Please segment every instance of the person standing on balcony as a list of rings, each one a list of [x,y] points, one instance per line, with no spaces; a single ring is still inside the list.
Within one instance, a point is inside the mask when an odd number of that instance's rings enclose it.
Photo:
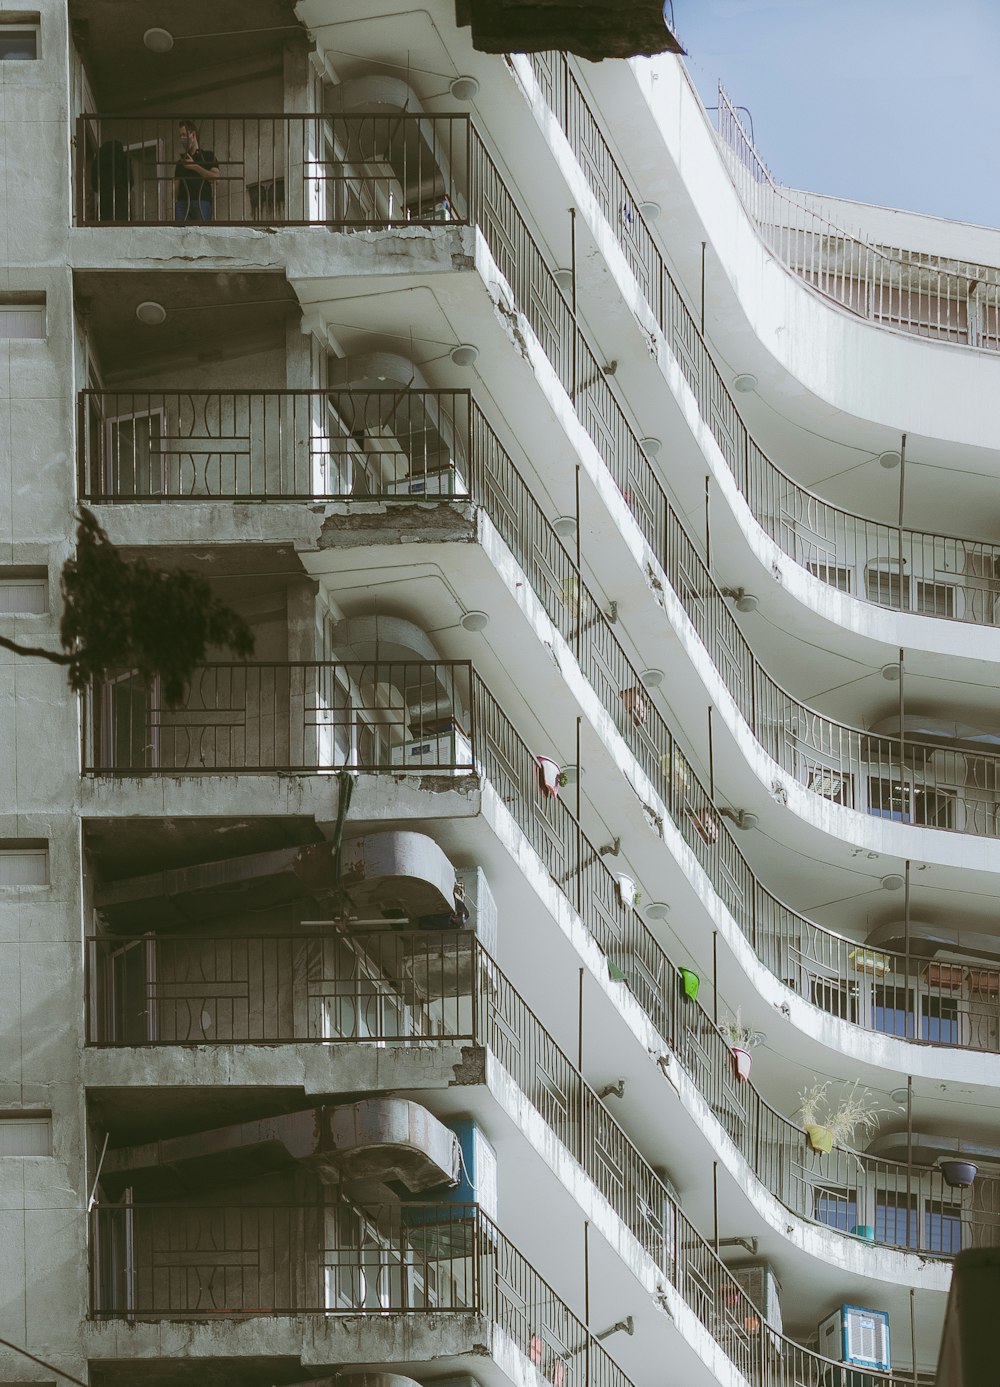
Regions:
[[[200,148],[197,126],[189,117],[179,122],[179,131],[182,153],[175,166],[175,219],[181,222],[210,222],[213,218],[213,185],[220,177],[220,169],[213,150]]]

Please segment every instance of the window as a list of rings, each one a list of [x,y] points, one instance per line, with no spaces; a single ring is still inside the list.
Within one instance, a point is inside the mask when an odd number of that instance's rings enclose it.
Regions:
[[[51,1130],[51,1115],[46,1112],[14,1112],[0,1113],[0,1157],[21,1157],[48,1156],[52,1155]]]
[[[840,1019],[857,1024],[858,1014],[857,985],[846,981],[832,979],[812,978],[810,982],[810,996],[814,1005]]]
[[[0,616],[45,614],[48,610],[48,583],[47,570],[43,568],[19,568],[9,566],[0,568]]]
[[[875,816],[887,818],[902,822],[909,819],[911,798],[909,785],[903,786],[900,782],[876,778],[868,781],[869,799],[869,813]]]
[[[916,587],[915,607],[917,612],[947,618],[955,618],[955,588],[950,584],[929,582],[917,580]]]
[[[909,581],[894,569],[867,569],[865,576],[866,597],[869,601],[898,610],[909,608]]]
[[[924,1228],[924,1246],[926,1251],[947,1255],[957,1253],[962,1250],[961,1221],[961,1209],[959,1205],[945,1205],[939,1208],[926,1207],[925,1211]]]
[[[886,1034],[912,1038],[914,1034],[913,994],[910,989],[888,985],[876,984],[873,989],[873,1029]]]
[[[48,845],[46,840],[24,839],[0,839],[0,886],[46,886],[49,882]]]
[[[821,581],[845,593],[850,593],[852,573],[848,567],[839,566],[819,561],[812,561],[807,564],[807,570]]]
[[[885,1191],[876,1194],[875,1227],[875,1241],[901,1247],[916,1247],[918,1223],[917,1216],[917,1195],[911,1195],[908,1200],[905,1193]]]
[[[37,12],[22,12],[0,11],[0,62],[32,61],[38,59],[38,41],[40,17]]]
[[[944,1044],[956,1045],[961,1043],[958,999],[938,996],[931,996],[924,999],[923,1014],[921,1021],[921,1038],[928,1041]]]
[[[814,1192],[814,1218],[820,1223],[840,1231],[850,1233],[857,1229],[857,1200],[854,1191],[845,1190],[816,1188]]]
[[[0,294],[0,338],[8,340],[43,340],[46,334],[45,295],[36,293],[7,292]],[[0,35],[4,32],[0,24]]]
[[[851,801],[851,773],[820,767],[808,767],[807,788],[813,792],[839,805],[849,805]]]

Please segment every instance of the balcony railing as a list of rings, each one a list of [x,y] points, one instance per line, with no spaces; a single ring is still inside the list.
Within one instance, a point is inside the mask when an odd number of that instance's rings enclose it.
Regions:
[[[320,773],[350,767],[367,771],[472,772],[475,734],[470,665],[462,662],[380,661],[376,662],[244,663],[205,664],[195,671],[185,702],[173,710],[160,705],[157,685],[151,687],[132,674],[107,680],[89,691],[84,700],[84,773],[127,776],[190,773],[234,774],[285,771]]]
[[[405,1210],[394,1236],[381,1232],[374,1261],[356,1248],[366,1274],[359,1280],[355,1261],[339,1242],[314,1254],[310,1249],[330,1228],[330,1211],[313,1210],[311,1227],[293,1240],[289,1227],[266,1210],[267,1232],[262,1240],[251,1208],[243,1220],[237,1211],[173,1210],[179,1221],[172,1227],[168,1211],[154,1207],[141,1212],[153,1226],[147,1234],[131,1209],[98,1210],[112,1227],[93,1243],[98,1251],[126,1238],[132,1249],[132,1272],[111,1257],[117,1280],[97,1262],[95,1304],[106,1308],[100,1313],[158,1314],[251,1313],[290,1313],[328,1308],[307,1297],[303,1304],[297,1286],[321,1287],[329,1307],[340,1312],[473,1308],[469,1287],[476,1285],[470,1233],[457,1234],[456,1209],[447,1214],[447,1230],[423,1211]],[[557,1138],[590,1177],[615,1214],[749,1381],[770,1386],[773,1361],[782,1356],[817,1376],[790,1378],[795,1383],[818,1380],[825,1360],[763,1327],[758,1311],[597,1096],[482,947],[469,938],[475,961],[467,974],[466,1015],[474,1018],[475,1039],[491,1050]],[[427,1265],[412,1257],[406,1219],[419,1222],[419,1251],[432,1226],[432,1256],[443,1251],[445,1290],[439,1301],[427,1298]],[[164,943],[176,973],[177,951],[186,947],[195,959],[226,956],[225,940],[198,937],[186,940],[150,938],[118,942],[157,950]],[[377,978],[371,963],[373,934],[358,936],[356,957],[366,957],[365,998],[378,983],[390,998],[397,991],[399,976]],[[885,1184],[872,1194],[897,1216],[897,1190]],[[408,954],[404,935],[388,941],[387,959],[397,963]],[[122,994],[128,1011],[151,994],[136,977],[130,1005],[126,987]],[[940,1218],[919,1188],[913,1204],[929,1222]],[[192,1009],[215,999],[196,984],[186,995]],[[675,1018],[685,1012],[674,974],[670,1002]],[[231,937],[229,944],[238,966],[248,939]],[[353,1208],[347,1212],[351,1240],[362,1226]],[[695,1013],[720,1046],[725,1043],[703,1013]],[[250,1254],[243,1260],[215,1259],[213,1252]],[[727,1091],[734,1095],[739,1087],[729,1062]],[[244,1277],[248,1265],[254,1295],[248,1304]],[[271,1258],[286,1271],[276,1286]],[[170,986],[169,1017],[174,1017],[177,994]],[[161,1269],[156,1255],[160,1245],[168,1254]],[[346,935],[337,944],[350,951],[352,940]],[[189,1239],[185,1228],[192,1218],[195,1226]],[[375,1034],[363,1038],[371,1043],[385,1038]],[[951,1254],[957,1247],[928,1249]],[[184,1263],[191,1242],[192,1265]],[[330,1266],[336,1269],[332,1294]],[[773,1154],[779,1166],[785,1152]],[[819,1197],[830,1197],[824,1184]]]
[[[176,116],[80,116],[76,136],[76,204],[78,225],[150,226],[209,222],[227,226],[286,226],[317,225],[358,230],[464,221],[470,124],[467,115],[395,114],[230,114],[201,116],[198,130],[203,164],[218,167],[218,178],[208,181],[179,166],[182,154]]]
[[[151,935],[91,939],[88,951],[88,1042],[113,1047],[313,1042],[413,1045],[472,1043],[488,1047],[597,1185],[646,1251],[662,1263],[664,1187],[477,938],[466,932],[347,931],[315,926],[310,931],[276,935]],[[758,1180],[793,1213],[846,1233],[865,1234],[877,1243],[949,1258],[965,1247],[1000,1244],[1000,1182],[982,1175],[967,1192],[949,1189],[939,1169],[910,1165],[840,1148],[826,1155],[810,1152],[804,1129],[769,1106],[752,1085],[736,1076],[731,1048],[703,1008],[683,992],[677,968],[649,935],[635,914],[609,898],[600,916],[620,929],[611,960]],[[584,918],[591,925],[595,912],[585,907]]]
[[[848,511],[803,488],[770,460],[749,434],[695,320],[662,259],[632,191],[614,157],[563,54],[535,54],[530,59],[541,94],[555,116],[589,182],[592,191],[696,399],[698,406],[757,522],[786,554],[823,582],[879,606],[982,625],[1000,625],[1000,544],[882,523]],[[643,523],[633,497],[632,509]]]
[[[85,706],[84,768],[91,774],[136,775],[293,769],[306,773],[353,767],[369,770],[467,771],[482,764],[533,844],[546,858],[563,838],[549,864],[557,880],[573,882],[576,860],[568,827],[555,834],[551,825],[565,810],[560,802],[543,800],[538,790],[536,761],[468,664],[376,665],[219,665],[199,669],[187,705],[172,712],[160,710],[153,692],[131,677],[108,682],[89,694]],[[824,1011],[871,1031],[934,1044],[992,1051],[1000,1049],[1000,969],[988,965],[927,961],[890,949],[875,949],[821,927],[781,902],[756,878],[613,633],[610,623],[507,457],[477,411],[472,456],[483,460],[472,476],[489,476],[494,494],[486,506],[591,683],[723,902],[770,971]],[[609,876],[588,885],[602,899],[614,885]]]
[[[471,402],[468,391],[393,390],[149,391],[82,391],[78,402],[78,469],[80,498],[97,503],[226,500],[302,501],[331,499],[384,500],[423,496],[460,497],[468,494],[467,456]]]
[[[1000,351],[1000,268],[872,242],[867,236],[832,221],[818,196],[794,191],[779,184],[760,156],[735,107],[720,84],[717,129],[721,151],[746,210],[771,253],[819,293],[866,320],[913,335],[959,345]]]
[[[926,965],[895,950],[878,951],[873,962],[859,942],[824,929],[781,902],[755,876],[621,646],[610,622],[480,412],[474,408],[469,461],[472,496],[489,512],[558,629],[575,650],[585,672],[723,902],[768,968],[820,1008],[867,1029],[928,1042],[995,1051],[1000,1045],[1000,969],[970,966],[956,985],[958,966]],[[741,649],[739,630],[672,510],[585,339],[574,327],[571,309],[494,169],[489,185],[475,196],[484,231],[496,254],[503,252],[534,330],[547,344],[568,391],[580,377],[577,408],[651,545],[659,552],[702,630],[724,632],[725,668],[742,666],[732,651]],[[127,707],[115,708],[130,692],[127,680],[122,691],[101,693],[90,705],[91,747],[103,747],[101,765],[85,757],[86,768],[114,772],[118,764],[154,771],[154,746],[138,714],[137,738],[124,735],[135,720]],[[910,813],[910,773],[921,768],[908,763],[905,782],[873,774],[874,808],[879,812]],[[830,798],[846,794],[835,770],[819,756],[814,776],[808,756],[800,755],[807,782]],[[864,770],[906,762],[910,752],[892,739],[861,734],[874,753]],[[744,680],[742,706],[753,709],[754,683]],[[777,741],[794,764],[795,739],[791,734]],[[712,593],[711,603],[697,605],[699,583]],[[477,141],[475,167],[492,167]],[[929,761],[937,752],[918,747],[915,756]],[[910,1007],[895,1007],[901,989]],[[971,779],[983,779],[973,757]],[[122,729],[115,746],[112,724]]]

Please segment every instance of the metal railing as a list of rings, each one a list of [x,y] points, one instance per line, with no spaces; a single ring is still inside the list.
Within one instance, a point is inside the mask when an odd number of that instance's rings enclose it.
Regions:
[[[159,1206],[129,1207],[94,1211],[110,1225],[93,1229],[95,1262],[93,1302],[99,1314],[218,1314],[386,1311],[474,1308],[475,1264],[469,1234],[455,1227],[468,1211],[446,1206],[442,1219],[424,1207],[403,1206],[395,1232],[380,1228],[375,1238],[367,1216],[345,1205],[349,1237],[344,1247],[341,1221],[327,1209],[313,1209],[308,1228],[291,1227],[271,1209],[186,1210]],[[489,1047],[565,1148],[590,1177],[614,1213],[685,1300],[691,1310],[750,1382],[771,1383],[771,1357],[789,1358],[817,1374],[825,1360],[764,1326],[760,1312],[706,1241],[682,1213],[667,1188],[489,956],[477,946],[474,1011],[478,1038]],[[416,1250],[434,1257],[438,1280],[428,1280],[430,1268]],[[113,1248],[128,1244],[131,1258],[113,1256]],[[673,1011],[683,1008],[674,979]],[[264,1237],[256,1220],[264,1212]]]
[[[868,235],[833,221],[824,209],[822,196],[794,191],[779,184],[759,154],[728,94],[720,84],[717,112],[717,134],[722,154],[747,212],[771,253],[819,293],[867,320],[913,335],[994,351],[1000,350],[1000,268],[874,242]]]
[[[179,773],[322,772],[349,767],[366,771],[473,772],[475,732],[471,693],[471,667],[467,662],[425,661],[205,663],[195,670],[184,703],[173,710],[161,705],[157,687],[129,674],[103,681],[85,694],[83,767],[86,774],[130,776]]]
[[[541,93],[557,120],[695,397],[701,412],[758,524],[786,554],[824,583],[878,606],[982,625],[1000,625],[1000,543],[906,528],[869,519],[831,503],[798,484],[763,452],[751,437],[697,325],[662,258],[640,208],[563,54],[531,54],[532,68]]]
[[[81,115],[76,126],[76,213],[78,225],[148,226],[210,222],[226,226],[281,226],[322,225],[352,230],[465,221],[463,190],[467,176],[469,120],[465,114],[398,114],[229,114],[201,116],[198,125],[200,165],[218,170],[216,178],[200,178],[195,164],[185,164],[176,117]]]
[[[268,935],[106,936],[88,941],[88,1044],[116,1047],[257,1043],[478,1044],[488,1047],[597,1185],[649,1254],[658,1256],[663,1188],[584,1080],[476,937],[469,932],[364,931],[315,926],[308,932]],[[610,895],[597,912],[585,901],[582,918],[609,958],[754,1174],[788,1209],[806,1219],[883,1244],[949,1258],[964,1247],[1000,1244],[1000,1182],[981,1175],[971,1190],[951,1190],[939,1171],[839,1148],[824,1156],[810,1150],[803,1128],[774,1110],[749,1082],[737,1078],[731,1048],[700,1003],[686,997],[676,967],[632,912]],[[619,944],[600,933],[594,918],[611,919],[619,928]],[[562,818],[563,832],[571,838],[579,833],[574,821]],[[587,860],[594,850],[586,843],[580,858]]]
[[[394,390],[205,390],[81,391],[78,400],[78,477],[80,499],[98,503],[212,499],[229,500],[406,499],[415,496],[467,496],[467,463],[471,400],[468,392],[401,388]]]
[[[929,1043],[993,1051],[1000,1049],[1000,970],[982,966],[925,962],[896,951],[867,949],[858,941],[824,929],[778,900],[755,876],[619,642],[613,626],[481,412],[472,405],[468,454],[471,497],[486,511],[523,570],[551,620],[576,655],[580,666],[724,903],[768,969],[818,1007],[862,1028]],[[244,736],[240,719],[231,705],[215,715],[224,722],[220,730],[199,709],[206,701],[198,677],[192,710],[170,716],[167,742],[162,741],[155,699],[129,678],[100,688],[87,701],[85,767],[99,773],[137,774],[166,769],[166,750],[175,766],[187,770],[230,768]],[[300,760],[301,770],[353,764],[370,768],[384,760],[385,737],[390,736],[390,762],[407,755],[424,770],[434,754],[470,769],[475,749],[449,728],[430,745],[413,737],[402,743],[406,674],[402,667],[358,677],[346,667],[296,667],[298,683],[338,690],[337,709],[303,717],[310,755]],[[668,527],[673,578],[683,589],[684,575],[698,574],[698,560],[677,524]],[[518,822],[532,823],[538,808],[533,780],[518,792]],[[454,676],[437,680],[429,666],[419,678],[431,680],[435,709]],[[463,683],[459,705],[474,710],[487,695],[477,680],[475,696]],[[389,733],[370,730],[369,716],[387,717],[391,706],[396,720]],[[220,676],[205,674],[206,687],[216,694],[230,676],[228,665]],[[712,610],[726,619],[727,609],[718,597]],[[256,666],[242,667],[254,690]],[[182,743],[171,728],[177,720],[184,725]],[[507,775],[502,758],[494,769],[504,782]],[[394,680],[395,693],[373,693]],[[434,716],[422,724],[430,731],[441,722]],[[353,685],[363,685],[355,709]],[[262,764],[258,753],[249,768]]]
[[[476,938],[465,931],[351,931],[328,927],[279,934],[102,936],[88,941],[88,1044],[119,1047],[179,1045],[370,1042],[420,1046],[440,1041],[472,1042],[477,1036],[474,977],[479,964]]]

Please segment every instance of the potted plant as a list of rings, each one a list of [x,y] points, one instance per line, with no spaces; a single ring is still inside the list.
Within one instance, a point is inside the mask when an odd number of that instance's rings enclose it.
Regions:
[[[642,897],[633,878],[625,874],[617,874],[617,886],[618,894],[621,904],[627,909],[637,906],[641,901]]]
[[[857,971],[867,973],[873,976],[882,977],[893,968],[893,960],[891,955],[880,951],[859,947],[850,950],[848,957],[850,962]]]
[[[951,1188],[967,1188],[972,1185],[978,1173],[978,1168],[976,1164],[967,1160],[955,1158],[941,1159],[939,1163],[945,1183]]]
[[[567,784],[568,778],[566,774],[555,760],[547,755],[537,754],[535,758],[539,769],[540,781],[543,794],[547,797],[557,797],[559,788]]]
[[[879,1110],[873,1106],[869,1090],[860,1088],[860,1079],[852,1085],[845,1087],[835,1102],[829,1095],[830,1082],[816,1082],[800,1094],[800,1113],[810,1149],[818,1154],[829,1154],[834,1146],[848,1147],[856,1131],[869,1134],[877,1129],[880,1119]]]
[[[620,690],[620,697],[624,707],[635,726],[640,727],[644,722],[647,715],[649,703],[646,690],[640,686],[630,686]]]
[[[683,991],[686,997],[692,1000],[696,999],[698,994],[700,983],[700,978],[698,974],[689,968],[683,967],[679,967],[678,971],[680,975],[682,984]]]
[[[751,1071],[752,1061],[751,1049],[761,1042],[763,1037],[760,1033],[743,1024],[739,1006],[733,1017],[719,1023],[719,1031],[730,1047],[735,1063],[738,1077],[742,1080],[748,1080]]]

